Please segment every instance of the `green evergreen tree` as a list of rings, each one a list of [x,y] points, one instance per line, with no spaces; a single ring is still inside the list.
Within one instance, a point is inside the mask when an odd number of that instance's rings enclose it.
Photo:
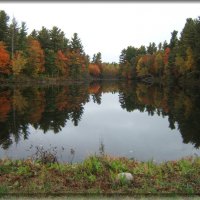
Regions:
[[[38,33],[34,28],[30,35],[33,39],[38,39]]]
[[[143,45],[142,44],[138,50],[137,49],[137,54],[140,55],[145,55],[147,52],[146,47]]]
[[[92,63],[94,63],[99,65],[103,64],[102,63],[101,53],[99,51],[98,53],[93,55]]]
[[[74,33],[72,39],[71,37],[70,48],[72,51],[79,52],[80,54],[84,54],[83,46],[81,41],[80,38],[79,38],[77,33]]]
[[[8,26],[9,17],[6,13],[5,11],[1,10],[0,11],[0,41],[7,42]]]
[[[50,49],[51,47],[51,40],[50,31],[43,26],[41,30],[37,32],[39,33],[38,34],[37,37],[40,43],[42,48],[45,49]]]
[[[162,49],[162,45],[161,41],[158,45],[158,50],[161,51]]]
[[[177,37],[178,31],[174,30],[171,34],[171,39],[170,40],[169,47],[172,51],[178,44],[178,38]]]
[[[47,74],[52,77],[54,77],[58,75],[58,71],[59,71],[55,64],[56,54],[53,50],[49,49],[46,49],[44,50],[45,54],[45,74]]]
[[[195,44],[194,55],[196,62],[197,66],[196,66],[199,71],[200,71],[200,17],[198,17],[195,21],[196,28],[195,35],[195,42],[196,40]]]
[[[151,42],[147,48],[147,53],[151,54],[151,55],[157,52],[157,48],[155,43],[153,41],[152,44]]]
[[[175,63],[175,59],[178,47],[178,39],[177,37],[178,31],[174,30],[171,34],[171,37],[169,45],[170,50],[169,61],[169,65],[171,71],[172,69],[171,70],[172,65],[174,68]]]
[[[51,48],[52,49],[56,52],[59,50],[63,50],[67,48],[68,46],[68,40],[69,39],[65,38],[65,35],[63,31],[60,31],[62,30],[57,27],[55,25],[50,32]]]
[[[169,48],[169,46],[166,40],[163,42],[162,49],[165,50],[168,46]]]
[[[195,48],[196,38],[195,39],[196,27],[195,22],[192,18],[188,18],[186,21],[186,23],[181,33],[180,42],[181,42],[182,48],[187,49],[188,47],[192,48],[192,50]]]
[[[22,21],[21,26],[19,30],[19,39],[18,44],[19,42],[18,49],[18,50],[25,51],[25,50],[27,46],[27,30],[28,30],[26,26],[26,24],[27,23],[23,22]]]

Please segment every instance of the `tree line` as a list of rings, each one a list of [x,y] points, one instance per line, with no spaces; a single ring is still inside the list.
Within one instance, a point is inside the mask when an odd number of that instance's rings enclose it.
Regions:
[[[188,18],[181,33],[178,39],[178,31],[174,30],[171,34],[171,38],[169,43],[165,40],[164,42],[157,45],[153,42],[152,42],[146,47],[143,45],[138,48],[133,46],[129,46],[121,51],[119,72],[122,77],[128,79],[150,75],[168,83],[172,83],[176,80],[181,79],[193,78],[200,79],[200,16],[196,19]]]
[[[78,79],[87,77],[89,74],[88,70],[89,62],[89,56],[85,52],[80,38],[76,32],[71,39],[66,38],[65,34],[62,30],[55,26],[53,26],[50,30],[44,27],[44,26],[38,31],[34,29],[29,35],[27,31],[27,26],[25,22],[21,22],[20,26],[14,17],[11,21],[9,21],[10,17],[6,13],[5,11],[0,11],[0,75],[6,77],[24,75],[31,77],[43,76],[54,77],[58,77],[62,76],[73,79]],[[98,61],[99,57],[98,58],[94,61]]]
[[[171,34],[170,42],[165,41],[157,45],[152,41],[147,47],[142,45],[138,48],[133,46],[129,46],[123,49],[119,58],[119,63],[106,63],[102,62],[101,53],[99,52],[93,55],[92,59],[84,52],[84,48],[78,34],[74,33],[71,39],[66,38],[65,34],[62,30],[55,26],[50,29],[43,27],[39,30],[33,30],[29,35],[27,31],[27,26],[24,21],[19,25],[15,18],[10,19],[4,10],[0,10],[0,77],[12,78],[13,77],[21,77],[24,75],[30,77],[63,77],[67,79],[88,79],[92,77],[97,78],[134,79],[150,75],[160,81],[169,83],[173,83],[177,80],[200,79],[200,17],[196,19],[188,18],[183,29],[178,39],[178,31],[174,30]]]

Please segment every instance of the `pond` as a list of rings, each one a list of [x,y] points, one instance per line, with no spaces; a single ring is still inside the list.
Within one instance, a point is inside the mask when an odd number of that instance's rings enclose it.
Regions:
[[[56,147],[56,153],[60,162],[80,162],[90,155],[103,153],[115,156],[121,156],[136,159],[141,161],[154,160],[157,162],[179,159],[183,157],[200,155],[200,95],[198,91],[188,91],[178,88],[164,88],[160,86],[150,86],[143,84],[128,82],[93,82],[89,84],[78,83],[61,86],[50,85],[46,86],[23,86],[1,87],[0,92],[0,158],[8,157],[14,159],[28,158],[34,155],[38,146],[50,151]]]

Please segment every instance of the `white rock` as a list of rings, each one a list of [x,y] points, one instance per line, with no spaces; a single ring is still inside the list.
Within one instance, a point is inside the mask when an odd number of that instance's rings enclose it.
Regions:
[[[116,181],[120,182],[118,181],[122,180],[127,181],[127,182],[131,182],[133,179],[133,175],[131,173],[125,172],[121,172],[123,173],[119,173],[116,178]]]

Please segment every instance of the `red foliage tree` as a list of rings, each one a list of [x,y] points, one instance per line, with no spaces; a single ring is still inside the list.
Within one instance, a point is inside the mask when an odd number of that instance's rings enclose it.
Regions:
[[[170,48],[168,46],[165,50],[164,54],[164,58],[163,62],[164,60],[164,65],[167,65],[168,63],[170,51]]]
[[[7,50],[6,49],[5,44],[2,42],[0,42],[0,73],[6,74],[10,74],[10,66],[9,68],[10,60],[10,56]]]

